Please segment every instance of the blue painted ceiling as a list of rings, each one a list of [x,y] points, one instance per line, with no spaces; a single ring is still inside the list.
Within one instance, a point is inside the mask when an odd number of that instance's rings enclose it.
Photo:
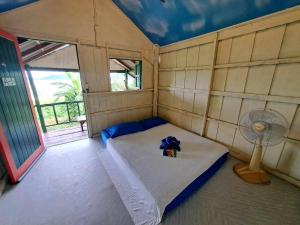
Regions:
[[[300,4],[300,0],[164,0],[165,4],[160,0],[112,0],[146,35],[153,43],[158,44],[162,46],[221,29],[233,25],[266,15],[292,7]]]
[[[39,1],[40,0],[0,0],[0,13],[17,8],[31,3]]]
[[[300,5],[300,0],[161,0],[112,0],[146,35],[153,43],[158,44],[162,46],[214,31],[249,20],[270,14],[279,11],[295,6]],[[35,2],[40,0],[0,0],[0,13],[10,10]]]

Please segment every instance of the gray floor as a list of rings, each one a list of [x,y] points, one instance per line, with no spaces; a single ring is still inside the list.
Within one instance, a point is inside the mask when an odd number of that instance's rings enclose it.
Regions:
[[[0,199],[0,225],[7,225],[132,225],[132,221],[103,167],[97,154],[100,149],[100,143],[95,139],[84,140],[49,148],[43,156],[24,179],[17,185],[10,188]],[[186,201],[172,212],[164,217],[162,224],[195,225],[218,225],[227,224],[238,225],[242,224],[249,225],[255,224],[260,225],[279,225],[300,224],[300,189],[272,176],[272,185],[266,186],[249,185],[243,182],[232,173],[232,165],[238,161],[234,159],[229,159],[220,171]]]

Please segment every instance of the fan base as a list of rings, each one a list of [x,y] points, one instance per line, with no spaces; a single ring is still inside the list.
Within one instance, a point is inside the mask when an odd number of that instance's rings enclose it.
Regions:
[[[251,170],[249,169],[249,165],[241,163],[233,166],[233,171],[243,180],[249,183],[256,184],[270,184],[270,180],[267,175],[267,173],[263,170],[256,170],[258,171]]]

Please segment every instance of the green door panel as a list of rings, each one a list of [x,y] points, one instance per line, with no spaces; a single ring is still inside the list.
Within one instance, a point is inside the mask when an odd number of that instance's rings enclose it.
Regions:
[[[41,144],[38,135],[31,109],[21,68],[19,64],[16,50],[13,42],[1,37],[0,38],[0,121],[2,125],[14,159],[15,163],[18,169],[32,154]]]

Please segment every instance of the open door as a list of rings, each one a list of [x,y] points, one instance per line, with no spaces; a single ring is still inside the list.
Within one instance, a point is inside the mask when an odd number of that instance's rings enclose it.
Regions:
[[[33,105],[30,98],[30,94],[23,64],[17,40],[14,36],[4,31],[0,30],[0,151],[6,168],[12,182],[16,183],[24,174],[45,149],[35,114]]]

